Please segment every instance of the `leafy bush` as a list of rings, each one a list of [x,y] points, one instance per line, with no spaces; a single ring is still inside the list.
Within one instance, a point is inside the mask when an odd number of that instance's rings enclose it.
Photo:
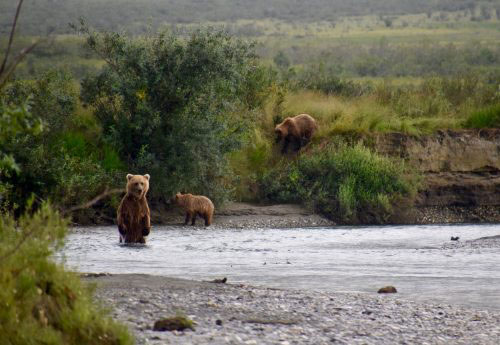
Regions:
[[[87,118],[89,116],[78,106],[78,96],[74,82],[67,73],[52,71],[32,81],[19,81],[7,85],[0,96],[1,101],[19,112],[24,112],[23,118],[32,119],[27,125],[31,128],[41,122],[44,131],[38,130],[38,136],[32,136],[32,131],[17,133],[7,133],[3,136],[2,149],[3,153],[15,159],[17,169],[13,172],[0,174],[0,185],[4,186],[0,202],[8,209],[17,209],[17,215],[22,211],[22,207],[34,193],[39,201],[49,199],[60,208],[68,208],[91,198],[100,193],[107,187],[122,183],[123,177],[117,178],[123,167],[113,148],[101,141],[100,128]],[[3,110],[4,117],[8,114],[7,110]],[[39,122],[33,122],[35,118]]]
[[[411,183],[408,172],[402,164],[376,154],[360,144],[351,147],[341,143],[336,145],[331,145],[324,149],[319,149],[302,154],[294,162],[283,161],[273,169],[266,173],[260,181],[260,190],[261,196],[264,200],[281,202],[298,202],[306,204],[326,215],[340,221],[353,223],[360,222],[384,222],[391,215],[393,202],[404,197],[411,197],[415,191],[415,184]]]
[[[66,222],[45,203],[32,215],[25,214],[16,221],[9,214],[2,214],[0,219],[0,287],[0,331],[3,345],[45,344],[132,344],[133,340],[124,327],[114,322],[100,309],[94,306],[89,289],[83,286],[76,275],[66,271],[59,265],[52,262],[49,258],[54,251],[61,248],[66,231]]]
[[[5,102],[0,94],[0,176],[9,174],[13,171],[19,171],[19,168],[12,155],[8,153],[7,154],[6,145],[20,136],[27,135],[36,135],[40,133],[43,127],[39,118],[32,116],[29,110],[28,102],[20,102],[18,105]]]
[[[228,191],[224,178],[228,173],[226,154],[238,148],[249,121],[247,109],[258,106],[260,97],[264,97],[262,89],[266,81],[265,75],[257,64],[251,46],[228,36],[222,32],[207,30],[194,32],[185,40],[169,32],[142,38],[130,38],[114,33],[95,33],[84,26],[80,29],[86,34],[89,47],[107,61],[107,65],[98,76],[85,79],[82,85],[82,99],[95,109],[95,114],[101,123],[106,140],[116,148],[130,170],[153,175],[155,188],[151,188],[151,197],[169,199],[175,192],[181,190],[208,195],[217,202],[226,198]]]
[[[493,127],[500,128],[500,103],[472,112],[466,120],[464,124],[464,128],[495,128]]]

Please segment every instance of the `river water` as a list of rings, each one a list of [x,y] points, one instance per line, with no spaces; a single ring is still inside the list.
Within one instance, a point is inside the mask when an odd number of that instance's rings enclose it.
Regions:
[[[409,299],[468,306],[480,309],[500,310],[500,248],[460,248],[442,249],[442,245],[450,242],[450,236],[459,236],[461,241],[500,234],[500,225],[429,225],[425,226],[386,226],[280,229],[228,229],[177,227],[154,227],[146,245],[128,246],[118,244],[118,232],[116,227],[105,227],[73,228],[68,238],[64,250],[56,255],[58,260],[64,260],[69,268],[83,272],[140,273],[184,278],[198,280],[208,280],[225,277],[232,283],[238,282],[273,287],[373,293],[383,286],[392,285],[397,287],[398,295]]]

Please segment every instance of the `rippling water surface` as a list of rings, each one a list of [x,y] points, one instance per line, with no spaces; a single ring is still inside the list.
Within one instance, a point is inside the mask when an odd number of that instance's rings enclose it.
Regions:
[[[276,287],[340,291],[373,292],[385,285],[396,285],[400,295],[410,299],[463,305],[491,309],[500,310],[500,250],[495,248],[469,249],[465,248],[441,249],[442,244],[450,242],[450,236],[459,236],[461,241],[500,234],[500,225],[434,225],[428,226],[343,227],[331,228],[279,229],[226,229],[178,227],[154,227],[146,246],[126,246],[118,244],[118,232],[116,227],[73,228],[63,251],[56,256],[66,261],[68,267],[84,272],[141,273],[200,280],[227,277],[229,281]]]

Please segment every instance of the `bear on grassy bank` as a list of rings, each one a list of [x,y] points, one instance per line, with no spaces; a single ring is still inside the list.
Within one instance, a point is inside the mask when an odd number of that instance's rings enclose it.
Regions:
[[[146,198],[146,194],[149,188],[150,175],[137,175],[127,174],[127,192],[121,201],[117,214],[117,220],[120,237],[120,242],[131,243],[145,243],[145,236],[149,235],[151,227],[150,220],[150,212]]]
[[[192,220],[192,225],[195,225],[197,215],[205,219],[205,226],[211,225],[213,217],[214,210],[214,206],[211,200],[205,196],[201,196],[189,194],[185,194],[177,193],[175,197],[175,202],[180,206],[186,211],[185,225],[187,225],[190,219]]]
[[[301,114],[291,118],[289,117],[275,127],[276,143],[284,141],[283,147],[281,152],[286,155],[289,144],[292,143],[294,151],[298,151],[302,147],[306,145],[311,139],[318,127],[315,119],[307,114]]]

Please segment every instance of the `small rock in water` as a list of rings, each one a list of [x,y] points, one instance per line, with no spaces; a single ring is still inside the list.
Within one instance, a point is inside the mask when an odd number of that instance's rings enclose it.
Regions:
[[[378,293],[397,293],[397,291],[395,287],[393,286],[385,286],[387,287],[383,287],[378,290]]]
[[[210,282],[214,283],[221,283],[223,284],[227,282],[227,277],[222,278],[224,279],[215,279]]]
[[[190,329],[194,331],[193,321],[183,316],[177,316],[173,317],[164,319],[156,321],[153,327],[153,331],[182,331],[186,329]]]
[[[221,326],[222,324],[222,320],[218,319],[217,319],[215,323],[217,324],[215,325]]]
[[[453,235],[451,238],[451,241],[458,241],[459,239],[459,237],[457,236],[454,237]]]

